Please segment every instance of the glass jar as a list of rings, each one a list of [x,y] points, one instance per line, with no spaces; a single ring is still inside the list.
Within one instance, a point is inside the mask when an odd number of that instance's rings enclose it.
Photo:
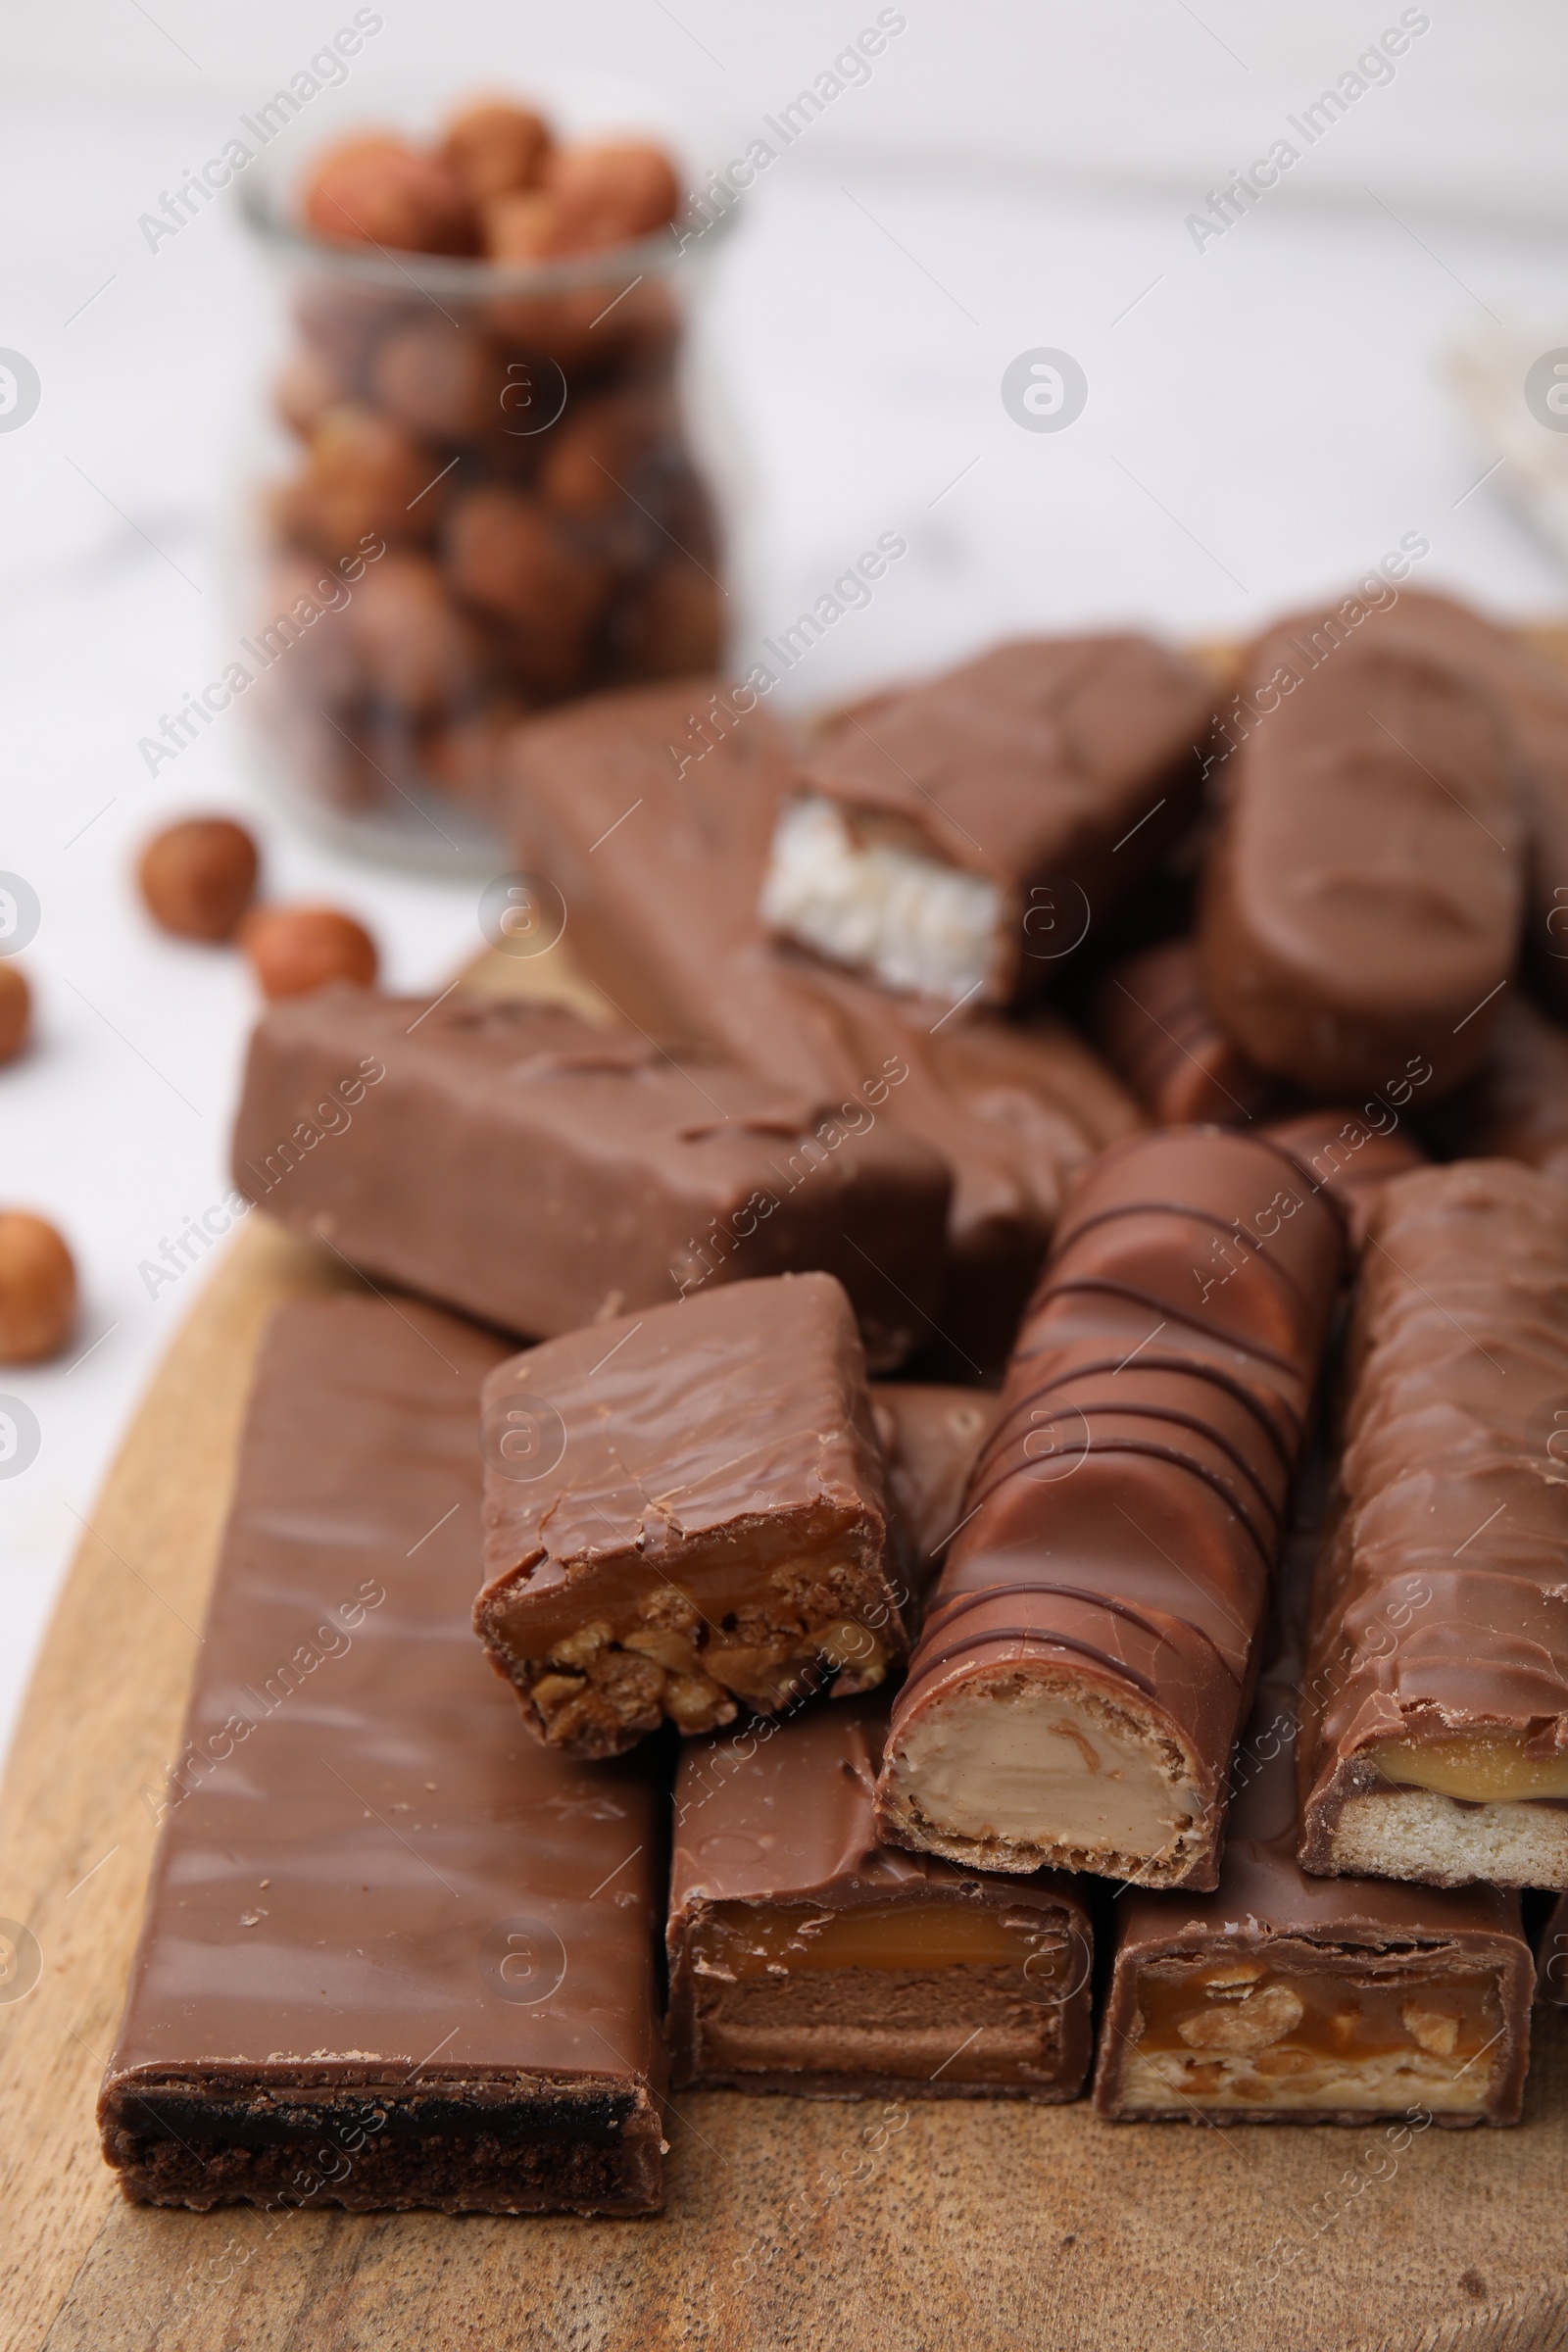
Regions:
[[[241,183],[244,216],[286,278],[292,341],[272,389],[265,486],[253,504],[246,660],[269,785],[317,826],[369,854],[442,872],[495,870],[498,756],[508,732],[534,710],[595,690],[714,668],[726,635],[718,520],[688,428],[687,343],[697,294],[728,221],[673,225],[632,244],[543,264],[512,264],[326,242],[302,225],[288,185],[256,171]]]

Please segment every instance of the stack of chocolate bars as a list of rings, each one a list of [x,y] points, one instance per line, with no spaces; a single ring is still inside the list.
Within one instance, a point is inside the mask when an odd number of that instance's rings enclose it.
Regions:
[[[1568,684],[1460,607],[1392,591],[1271,630],[1226,693],[1135,637],[1021,643],[845,711],[802,746],[748,693],[701,680],[612,695],[518,728],[510,771],[516,866],[557,893],[605,1020],[457,989],[430,1004],[339,986],[272,1008],[254,1036],[233,1152],[240,1191],[363,1272],[364,1292],[282,1308],[264,1345],[194,1695],[101,2115],[107,2155],[138,2200],[635,2214],[660,2205],[666,2087],[820,2096],[1077,2098],[1111,2120],[1515,2123],[1522,2110],[1535,1974],[1520,1890],[1568,1891]],[[1555,1994],[1568,1929],[1554,1914],[1541,1965]]]

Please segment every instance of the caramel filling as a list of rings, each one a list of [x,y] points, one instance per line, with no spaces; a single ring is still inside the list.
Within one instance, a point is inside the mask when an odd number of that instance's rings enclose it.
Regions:
[[[806,1970],[929,1970],[970,1967],[1013,1967],[1041,1993],[1060,1990],[1073,1957],[1059,1915],[1014,1906],[1004,1910],[972,1902],[933,1900],[833,1911],[808,1905],[766,1905],[725,1900],[707,1907],[694,1927],[690,1946],[696,1972],[737,1982]]]
[[[1475,1732],[1429,1740],[1392,1740],[1379,1742],[1367,1751],[1382,1779],[1395,1786],[1421,1788],[1437,1794],[1477,1803],[1550,1798],[1568,1799],[1568,1755],[1531,1757],[1523,1740]]]
[[[1401,2111],[1420,2101],[1451,2113],[1482,2109],[1502,2050],[1503,2010],[1494,1975],[1475,1969],[1447,1972],[1397,1961],[1374,1968],[1370,1954],[1352,1966],[1272,1969],[1265,1959],[1151,1962],[1138,1973],[1136,2021],[1122,2072],[1122,2101],[1129,2109],[1180,2109],[1184,2102],[1220,2107],[1321,2107]]]

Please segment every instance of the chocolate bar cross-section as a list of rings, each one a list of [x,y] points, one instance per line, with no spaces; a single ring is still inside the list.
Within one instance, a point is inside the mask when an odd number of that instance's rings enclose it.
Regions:
[[[885,1477],[860,1344],[844,1291],[829,1275],[804,1274],[732,1285],[548,1342],[504,1363],[484,1385],[485,1580],[473,1618],[497,1670],[514,1684],[529,1728],[550,1744],[594,1757],[617,1754],[668,1719],[691,1734],[732,1721],[742,1707],[769,1715],[829,1679],[839,1697],[876,1687],[906,1648],[901,1606],[908,1595],[894,1583]]]

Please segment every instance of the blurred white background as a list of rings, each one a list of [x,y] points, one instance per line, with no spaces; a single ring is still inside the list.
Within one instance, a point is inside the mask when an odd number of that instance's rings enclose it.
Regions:
[[[1564,568],[1510,497],[1511,466],[1453,412],[1435,364],[1454,338],[1505,323],[1568,344],[1568,186],[1561,126],[1568,23],[1560,8],[1313,0],[1131,0],[1099,10],[1004,0],[970,11],[904,1],[869,77],[836,95],[747,194],[717,270],[710,324],[746,471],[735,534],[734,656],[738,668],[882,530],[904,534],[910,552],[790,677],[804,705],[1023,628],[1129,618],[1177,634],[1249,633],[1278,608],[1357,574],[1410,533],[1431,545],[1415,575],[1522,615],[1568,609]],[[205,1274],[149,1298],[137,1264],[223,1192],[226,1131],[253,998],[238,962],[152,933],[128,886],[134,846],[169,811],[243,809],[264,835],[271,893],[333,899],[371,924],[396,987],[439,986],[477,945],[473,883],[387,876],[297,835],[256,795],[237,712],[150,781],[136,740],[220,665],[238,628],[226,538],[275,324],[273,289],[227,194],[153,251],[137,221],[354,17],[352,0],[277,0],[264,12],[198,0],[29,0],[1,16],[0,196],[8,230],[0,346],[26,354],[42,380],[37,415],[0,439],[0,673],[4,679],[0,866],[30,880],[44,915],[24,961],[39,1004],[35,1051],[0,1075],[0,1199],[57,1219],[84,1277],[81,1337],[57,1366],[0,1371],[42,1425],[39,1459],[0,1488],[0,1742],[7,1736],[51,1600],[135,1399]],[[677,130],[696,184],[746,147],[879,16],[874,0],[800,0],[787,10],[727,0],[581,0],[573,7],[379,0],[380,24],[343,85],[313,99],[275,143],[286,160],[400,102],[429,106],[483,85],[560,94],[578,118],[614,115]],[[1088,407],[1067,431],[1022,431],[1002,402],[1007,363],[1040,346],[1070,352],[1088,379]],[[1199,245],[1188,216],[1282,136],[1300,158],[1247,217]],[[1308,142],[1289,127],[1401,21],[1410,37],[1395,65]]]

